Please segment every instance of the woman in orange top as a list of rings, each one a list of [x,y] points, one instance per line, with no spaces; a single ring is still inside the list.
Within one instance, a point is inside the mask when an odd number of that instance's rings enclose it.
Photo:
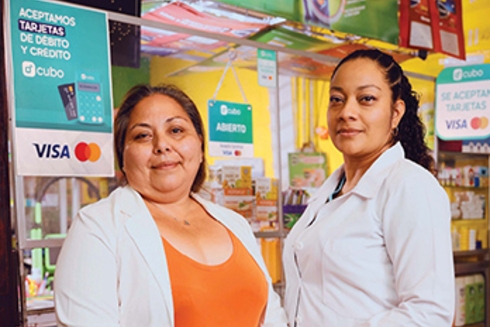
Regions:
[[[117,189],[107,198],[82,209],[71,226],[59,257],[55,279],[55,302],[59,326],[198,326],[229,327],[286,326],[286,319],[277,295],[274,291],[254,236],[247,221],[235,212],[200,198],[196,193],[205,179],[204,133],[202,121],[196,106],[188,96],[177,88],[167,85],[154,87],[142,84],[131,89],[122,104],[115,121],[115,144],[118,162],[128,184]]]

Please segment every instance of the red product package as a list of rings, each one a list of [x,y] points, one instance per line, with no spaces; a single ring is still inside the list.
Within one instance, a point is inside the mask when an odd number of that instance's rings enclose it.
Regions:
[[[429,2],[433,2],[436,0],[401,0],[399,7],[400,14],[399,19],[400,38],[399,45],[403,47],[430,50],[434,50],[434,45],[433,34],[434,34]]]
[[[462,14],[462,4],[461,0],[436,0],[434,1],[430,1],[432,17],[432,24],[435,38],[434,49],[435,51],[446,54],[464,60],[466,59]]]

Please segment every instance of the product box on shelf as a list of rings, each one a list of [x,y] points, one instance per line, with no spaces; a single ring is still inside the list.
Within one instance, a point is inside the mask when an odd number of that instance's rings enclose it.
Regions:
[[[222,166],[223,205],[224,206],[240,214],[250,222],[254,221],[255,217],[255,196],[253,195],[252,180],[252,166]]]
[[[477,322],[476,317],[476,306],[477,298],[476,294],[475,275],[465,276],[465,283],[466,281],[465,290],[465,324],[471,324]]]
[[[452,237],[453,251],[465,251],[479,249],[483,248],[487,248],[487,244],[486,240],[488,234],[487,229],[473,224],[467,225],[469,224],[457,227],[453,225],[452,232]]]
[[[316,188],[321,186],[327,176],[327,162],[325,153],[317,152],[295,152],[288,154],[289,183],[292,187],[301,188],[307,187]]]
[[[199,191],[199,195],[205,199],[220,205],[223,205],[223,195],[222,174],[222,170],[221,166],[217,165],[209,165],[208,168],[208,177],[203,186]]]
[[[299,204],[297,205],[284,205],[283,208],[283,217],[284,227],[287,229],[291,229],[301,216],[305,210],[307,206],[306,204]]]
[[[476,294],[475,295],[475,311],[474,322],[481,322],[485,320],[485,303],[486,299],[485,294],[485,280],[482,274],[476,274],[474,279],[475,289]]]
[[[253,180],[256,205],[256,218],[252,223],[252,227],[255,231],[274,230],[278,230],[278,180],[274,178],[260,177]]]
[[[489,185],[489,178],[488,167],[484,166],[478,166],[477,169],[477,174],[479,178],[479,186],[482,187],[488,187]]]
[[[479,165],[466,165],[462,167],[444,167],[439,170],[438,175],[438,179],[443,186],[451,186],[474,187],[487,187],[489,178],[488,171],[488,167]]]
[[[477,194],[472,191],[467,191],[457,192],[453,192],[454,199],[451,203],[451,213],[452,219],[485,219],[485,209],[486,205],[485,196],[481,194]]]
[[[455,300],[456,298],[455,309],[454,326],[459,327],[464,326],[466,322],[466,313],[465,309],[466,303],[465,299],[466,291],[466,283],[465,276],[456,276],[455,281]]]
[[[471,324],[479,323],[485,321],[485,280],[482,274],[470,274],[472,275],[456,276],[455,281],[455,289],[456,301],[455,309],[454,326],[459,327]]]
[[[286,229],[291,229],[304,212],[306,208],[309,197],[309,193],[304,189],[290,188],[283,192],[283,224]]]
[[[261,248],[261,252],[273,283],[281,282],[281,264],[282,266],[281,259],[281,253],[280,240],[277,238],[261,238],[260,242]]]

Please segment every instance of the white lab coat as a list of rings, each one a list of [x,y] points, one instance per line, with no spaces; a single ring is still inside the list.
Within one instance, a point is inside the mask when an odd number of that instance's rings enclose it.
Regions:
[[[285,306],[290,326],[337,326],[341,327],[364,326],[407,326],[440,327],[451,326],[455,302],[455,288],[450,226],[450,207],[447,195],[436,179],[425,169],[404,158],[404,151],[400,144],[396,144],[381,155],[352,190],[328,203],[325,202],[337,185],[343,170],[342,166],[330,176],[312,198],[306,211],[286,238],[283,256],[286,279]],[[316,220],[308,226],[317,213]]]
[[[159,231],[140,195],[128,185],[112,192],[109,197],[82,209],[72,224],[62,247],[57,264],[54,287],[55,308],[59,326],[114,327],[118,326],[131,327],[174,327],[174,311],[166,257]],[[264,326],[286,326],[286,318],[277,294],[273,291],[268,273],[255,238],[247,221],[235,212],[205,200],[194,194],[194,198],[215,218],[232,231],[249,251],[264,273],[269,284],[267,309]]]

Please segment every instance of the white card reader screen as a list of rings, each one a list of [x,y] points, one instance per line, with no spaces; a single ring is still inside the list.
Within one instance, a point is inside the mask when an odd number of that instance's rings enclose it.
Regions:
[[[99,93],[100,91],[100,84],[82,82],[78,82],[78,89],[81,91]]]

